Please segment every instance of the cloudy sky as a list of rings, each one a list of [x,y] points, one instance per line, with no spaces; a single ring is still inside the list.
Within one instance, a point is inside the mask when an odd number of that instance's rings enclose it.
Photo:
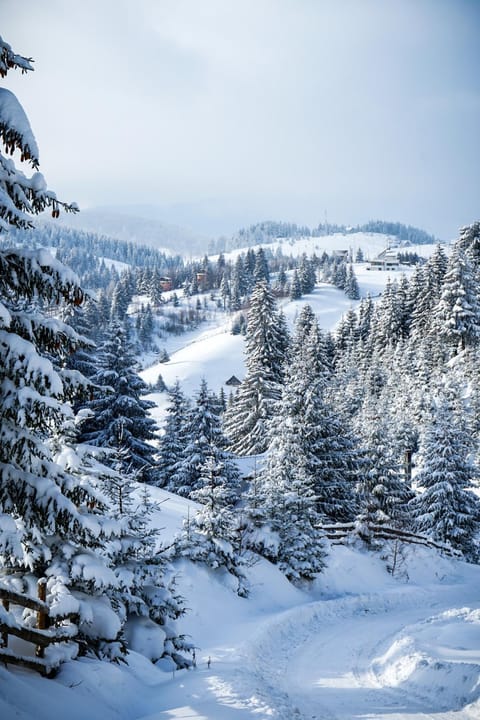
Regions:
[[[169,220],[207,226],[214,232],[227,231],[256,220],[271,218],[314,224],[324,220],[353,224],[377,217],[418,225],[445,239],[455,236],[459,226],[480,218],[480,1],[472,0],[80,0],[0,0],[1,34],[17,51],[35,59],[35,72],[26,76],[10,73],[4,84],[14,90],[28,114],[40,148],[41,168],[61,199],[77,201],[81,206],[151,204],[163,206]]]

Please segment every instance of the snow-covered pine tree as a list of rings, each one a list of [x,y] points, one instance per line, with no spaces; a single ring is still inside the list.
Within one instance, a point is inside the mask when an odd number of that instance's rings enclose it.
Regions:
[[[352,520],[356,507],[355,488],[358,472],[358,454],[354,437],[346,422],[334,406],[330,387],[331,377],[331,364],[329,360],[326,344],[318,325],[315,320],[302,346],[297,340],[293,345],[301,348],[293,360],[290,372],[296,379],[298,390],[298,399],[302,406],[303,426],[302,434],[305,452],[307,471],[313,479],[313,488],[316,499],[316,508],[322,522],[342,522]]]
[[[169,403],[166,410],[167,413],[162,435],[159,442],[159,450],[156,458],[157,468],[158,485],[172,492],[178,491],[174,481],[175,472],[181,464],[187,444],[187,421],[191,408],[190,403],[182,391],[179,380],[177,380],[169,392]]]
[[[294,269],[291,282],[290,291],[290,300],[299,300],[302,296],[302,289],[299,276],[297,269]]]
[[[212,460],[217,468],[221,468],[221,472],[227,486],[231,486],[232,494],[231,499],[238,494],[238,472],[230,453],[226,448],[227,442],[222,430],[218,398],[209,391],[205,378],[201,383],[193,408],[190,411],[185,424],[185,437],[186,443],[181,454],[179,461],[173,469],[168,488],[177,493],[186,497],[192,497],[193,493],[203,487],[202,473],[206,462]]]
[[[465,252],[473,266],[478,278],[478,274],[480,271],[480,221],[477,221],[467,226],[461,228],[457,243],[462,251]],[[446,257],[444,254],[445,262],[445,270],[446,268]]]
[[[194,561],[203,563],[214,569],[225,570],[238,579],[236,592],[244,598],[248,593],[246,579],[242,569],[244,562],[236,550],[236,536],[238,532],[238,522],[233,509],[239,498],[239,490],[240,480],[239,473],[228,454],[220,452],[217,448],[216,453],[206,457],[199,467],[199,477],[196,490],[190,492],[190,498],[201,504],[201,508],[194,517],[188,519],[182,532],[176,539],[177,553]]]
[[[278,565],[290,581],[312,580],[323,568],[326,549],[317,526],[319,522],[312,476],[308,473],[299,419],[295,415],[295,410],[286,399],[279,405],[281,414],[275,424],[276,432],[269,447],[265,469],[260,474],[255,487],[247,497],[248,508],[247,512],[253,526],[249,534],[249,543],[251,547]]]
[[[232,406],[228,408],[224,416],[224,428],[233,452],[242,455],[257,454],[265,451],[268,444],[268,421],[273,417],[275,404],[280,398],[286,347],[287,343],[285,323],[280,320],[272,292],[265,281],[256,285],[252,293],[248,319],[245,343],[246,359],[246,376],[235,397]]]
[[[410,508],[417,530],[428,535],[437,541],[449,544],[470,560],[478,560],[479,551],[474,539],[480,527],[480,500],[472,491],[478,471],[470,462],[471,441],[462,427],[462,421],[455,412],[450,398],[442,397],[434,404],[430,423],[426,429],[420,446],[421,466],[414,480],[421,491],[410,503]]]
[[[147,413],[153,404],[141,397],[149,389],[134,370],[135,361],[126,326],[119,322],[111,322],[105,341],[99,349],[99,369],[92,379],[98,389],[94,398],[85,404],[86,409],[91,410],[92,416],[82,425],[81,440],[90,444],[113,449],[123,446],[128,448],[128,459],[123,466],[125,471],[135,470],[139,480],[154,483],[156,476],[155,459],[154,461],[155,448],[151,443],[155,437],[156,423]]]
[[[247,494],[247,515],[254,528],[250,535],[250,542],[253,548],[278,564],[290,580],[297,581],[313,578],[322,568],[325,549],[318,527],[320,520],[314,488],[315,478],[312,472],[310,437],[312,428],[309,423],[310,401],[316,402],[319,397],[310,395],[312,386],[324,388],[327,369],[321,358],[321,344],[316,320],[310,308],[303,310],[297,322],[297,329],[292,345],[292,358],[286,370],[286,377],[276,415],[271,424],[272,430],[265,466]]]
[[[315,267],[312,259],[308,259],[306,253],[302,253],[298,274],[301,288],[301,294],[305,294],[312,293],[315,287],[316,278],[315,271]]]
[[[270,277],[267,259],[264,249],[260,247],[255,254],[255,264],[253,272],[254,281],[257,283],[264,281],[268,284],[270,281]]]
[[[74,419],[70,404],[77,392],[88,389],[88,383],[78,371],[66,368],[66,359],[82,346],[82,338],[55,315],[71,306],[79,307],[85,298],[76,276],[47,252],[11,249],[0,253],[0,577],[18,591],[28,593],[41,577],[47,579],[47,598],[54,613],[77,612],[79,616],[79,638],[83,646],[110,657],[117,657],[122,651],[122,631],[128,610],[127,596],[137,592],[129,575],[121,572],[113,557],[123,545],[130,528],[111,516],[108,497],[101,490],[101,478],[113,472],[98,461],[94,450],[75,444]],[[36,214],[49,205],[57,215],[61,203],[42,186],[40,175],[31,185],[1,156],[3,192],[0,213],[2,227],[9,223],[23,228],[31,224],[28,213]],[[9,152],[19,146],[25,159],[39,165],[28,124],[14,98],[2,90],[0,100],[1,137]],[[0,75],[4,76],[10,67],[30,68],[30,63],[12,52],[9,46],[0,39]],[[157,614],[165,605],[165,592],[161,589],[151,606]],[[170,616],[179,598],[172,596]]]
[[[360,299],[360,292],[357,279],[351,262],[348,266],[346,279],[345,286],[345,293],[348,298],[354,300]]]
[[[359,518],[361,522],[375,524],[385,524],[401,527],[405,525],[407,517],[407,504],[412,496],[410,487],[401,471],[399,458],[395,456],[396,444],[392,435],[392,422],[379,400],[370,399],[366,404],[360,422],[364,444],[362,469],[357,488],[359,499]]]
[[[3,147],[0,153],[0,229],[7,230],[12,226],[23,228],[33,227],[31,215],[35,215],[48,208],[52,208],[52,216],[57,218],[61,208],[68,212],[75,212],[79,210],[75,203],[65,203],[57,199],[56,194],[48,189],[44,176],[39,171],[39,150],[27,117],[21,105],[14,94],[6,88],[0,88],[0,141]],[[0,76],[4,78],[11,69],[18,69],[23,73],[33,70],[32,59],[24,57],[14,52],[9,44],[0,38]],[[20,154],[20,162],[29,164],[35,171],[31,177],[27,177],[22,171],[17,168],[12,157],[17,150]]]
[[[449,351],[450,356],[469,348],[477,345],[480,339],[480,292],[479,283],[469,258],[463,251],[461,246],[458,242],[454,247],[449,258],[447,270],[443,279],[442,289],[440,298],[433,312],[433,322],[431,331],[434,336],[439,336]]]
[[[46,576],[49,594],[60,609],[66,605],[80,611],[80,633],[91,612],[92,596],[116,585],[116,579],[107,562],[97,555],[107,538],[119,530],[102,512],[105,504],[101,495],[88,480],[81,482],[57,460],[52,441],[74,417],[68,403],[78,390],[86,388],[87,382],[78,372],[64,368],[66,358],[82,344],[74,329],[52,315],[46,316],[41,307],[76,306],[83,302],[83,293],[74,274],[43,250],[0,250],[0,496],[0,572],[8,570],[8,578],[23,592],[27,592],[31,583]],[[14,167],[13,161],[0,155],[2,195],[0,205],[1,226],[29,227],[32,223],[28,213],[34,214],[51,205],[56,216],[60,204],[54,194],[47,191],[42,176],[36,175],[30,181]],[[0,122],[2,143],[10,154],[17,148],[34,167],[38,167],[38,152],[26,118],[13,95],[2,88],[0,98]],[[29,62],[14,53],[7,44],[0,40],[0,73],[3,77],[10,67],[30,68]],[[93,642],[106,637],[105,627],[100,623],[90,629],[89,639]],[[88,585],[91,594],[82,602],[72,594]],[[49,357],[56,360],[55,367]]]

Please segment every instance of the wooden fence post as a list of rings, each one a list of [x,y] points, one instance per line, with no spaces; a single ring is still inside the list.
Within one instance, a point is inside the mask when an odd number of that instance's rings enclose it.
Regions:
[[[37,611],[37,629],[43,630],[48,628],[48,614],[42,609]],[[42,578],[38,581],[37,588],[38,599],[43,602],[46,602],[46,590],[47,582],[46,578]],[[42,658],[44,657],[45,648],[40,645],[36,647],[36,656]]]
[[[8,632],[5,630],[1,635],[1,641],[2,647],[7,648],[8,646]],[[2,602],[3,606],[8,613],[10,607],[10,603],[8,599],[3,599]]]

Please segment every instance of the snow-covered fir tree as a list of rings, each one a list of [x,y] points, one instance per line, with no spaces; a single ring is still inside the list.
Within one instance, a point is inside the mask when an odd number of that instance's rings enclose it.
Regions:
[[[470,458],[471,440],[462,426],[462,418],[455,412],[450,397],[442,397],[434,404],[430,422],[423,436],[420,449],[421,465],[415,479],[417,485],[421,493],[410,502],[410,508],[417,530],[428,535],[437,541],[448,544],[471,560],[478,559],[478,547],[475,543],[475,537],[480,525],[480,500],[473,492],[474,482],[478,477],[478,470],[473,466]]]
[[[356,300],[360,299],[360,292],[357,279],[352,264],[350,263],[347,270],[347,274],[345,284],[345,293],[349,299]]]
[[[226,571],[236,578],[238,584],[236,590],[239,595],[244,597],[249,593],[243,568],[245,561],[237,549],[237,535],[241,530],[234,507],[239,498],[240,476],[228,455],[222,455],[217,452],[217,456],[207,456],[199,468],[199,477],[196,490],[190,493],[190,498],[201,504],[201,509],[185,521],[183,531],[176,539],[177,555],[187,557],[193,561],[203,563],[215,570]]]
[[[445,346],[452,355],[478,344],[480,337],[480,317],[479,284],[468,256],[463,253],[461,246],[457,243],[453,248],[443,280],[440,298],[433,312],[434,321],[432,331],[434,335],[439,335]]]
[[[71,307],[80,307],[84,301],[84,294],[74,274],[44,250],[0,250],[0,474],[0,572],[3,581],[28,595],[41,577],[46,580],[47,600],[53,612],[78,614],[78,640],[83,651],[93,651],[102,656],[117,658],[126,652],[124,626],[132,612],[143,614],[139,592],[148,593],[145,573],[135,581],[130,568],[125,573],[118,557],[128,546],[136,545],[135,555],[146,537],[134,524],[116,516],[103,483],[110,481],[115,472],[101,463],[97,449],[78,444],[71,404],[79,392],[89,391],[89,384],[78,370],[67,367],[67,359],[86,344],[76,331],[59,318]],[[63,205],[47,188],[39,172],[29,180],[2,154],[0,162],[3,193],[0,205],[1,226],[11,225],[25,227],[32,223],[29,216],[51,206],[55,217]],[[38,152],[26,118],[13,95],[2,89],[0,93],[0,124],[3,143],[10,154],[18,147],[23,159],[38,168]],[[181,609],[179,598],[166,592],[157,575],[158,591],[149,606],[152,612],[173,618]],[[13,67],[31,69],[30,61],[13,53],[9,45],[0,40],[0,76]],[[166,609],[166,596],[171,598],[170,608]],[[169,631],[173,642],[177,642],[176,634]],[[132,598],[138,608],[133,612]],[[162,629],[161,639],[168,635]]]
[[[73,606],[80,611],[81,625],[93,608],[87,601],[81,607],[72,594],[89,586],[91,597],[116,584],[113,572],[97,553],[104,541],[118,530],[102,512],[92,509],[92,497],[99,508],[106,507],[101,494],[87,481],[81,483],[57,461],[52,441],[74,417],[68,401],[88,385],[79,372],[63,368],[66,358],[82,344],[74,330],[59,319],[46,315],[42,309],[80,305],[85,298],[75,275],[43,250],[12,250],[0,250],[0,511],[2,518],[0,537],[0,570],[8,570],[10,579],[15,578],[24,593],[31,582],[46,576],[49,593],[69,596]],[[48,191],[42,176],[38,173],[28,180],[3,153],[0,157],[2,192],[0,207],[1,227],[31,225],[30,216],[51,205],[56,216],[60,204],[54,194]],[[1,137],[5,150],[11,153],[18,147],[26,161],[38,168],[38,151],[27,120],[15,97],[2,88],[0,98],[0,117]],[[30,62],[14,53],[8,44],[0,40],[0,73],[3,77],[10,68],[31,69]],[[97,627],[89,633],[95,643],[104,630]],[[56,358],[55,366],[49,358]]]
[[[140,481],[155,482],[156,471],[154,458],[155,448],[152,443],[155,438],[156,423],[147,413],[153,404],[142,397],[149,389],[135,371],[133,349],[128,337],[128,328],[121,322],[111,322],[106,339],[99,349],[99,369],[91,380],[97,387],[95,397],[84,405],[93,415],[83,423],[81,437],[82,441],[103,447],[115,449],[121,447],[128,447],[128,455],[123,466],[125,471],[135,470]]]
[[[187,445],[187,421],[191,408],[190,401],[185,397],[178,379],[169,392],[169,403],[166,410],[166,419],[163,429],[163,433],[159,442],[159,450],[156,458],[158,485],[175,493],[178,489],[175,484],[175,473],[181,464],[184,456],[184,452]]]
[[[401,527],[406,523],[406,506],[412,495],[410,487],[406,482],[400,464],[399,458],[395,456],[396,445],[392,436],[392,422],[385,408],[377,401],[366,404],[361,423],[364,441],[362,470],[359,476],[358,488],[359,502],[359,517],[362,522],[374,524],[385,524]]]
[[[320,516],[317,511],[317,500],[314,490],[315,479],[310,461],[310,453],[308,416],[309,390],[314,377],[320,375],[314,352],[309,357],[315,367],[308,367],[308,375],[304,372],[309,364],[303,362],[302,346],[297,335],[292,346],[298,349],[293,360],[288,366],[281,399],[277,405],[276,414],[271,423],[271,439],[268,449],[265,467],[251,487],[247,497],[247,511],[254,528],[250,542],[254,548],[279,565],[290,580],[310,580],[320,571],[324,564],[325,548],[319,532]],[[309,311],[304,311],[299,321],[299,335],[305,333],[309,318]]]
[[[252,293],[249,309],[245,342],[246,362],[247,369],[245,379],[240,387],[231,407],[227,408],[224,418],[225,433],[229,439],[231,450],[240,455],[256,454],[264,452],[268,444],[268,421],[273,417],[275,404],[280,398],[286,347],[287,343],[285,321],[280,318],[271,289],[265,281],[257,284]]]
[[[209,389],[205,380],[202,380],[195,402],[186,419],[184,430],[185,445],[182,450],[178,461],[173,468],[167,488],[186,497],[192,498],[194,493],[202,489],[204,482],[204,467],[206,462],[214,462],[215,466],[224,479],[226,484],[231,486],[233,496],[237,497],[238,489],[238,472],[230,452],[226,449],[227,441],[223,433],[218,399]]]

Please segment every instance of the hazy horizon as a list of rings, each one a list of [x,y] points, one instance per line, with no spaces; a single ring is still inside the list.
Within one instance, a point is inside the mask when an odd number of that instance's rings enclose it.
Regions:
[[[24,76],[11,72],[3,83],[14,91],[27,112],[40,147],[41,169],[60,198],[77,201],[81,207],[143,204],[164,207],[169,221],[221,235],[228,228],[266,219],[284,220],[312,226],[325,220],[354,225],[378,218],[416,225],[445,240],[456,236],[459,227],[478,219],[478,162],[480,158],[480,50],[476,39],[480,25],[480,3],[470,0],[394,0],[382,4],[371,0],[203,0],[141,0],[133,5],[126,0],[76,3],[53,0],[45,2],[5,0],[2,4],[2,36],[18,52],[35,59],[35,72]]]

